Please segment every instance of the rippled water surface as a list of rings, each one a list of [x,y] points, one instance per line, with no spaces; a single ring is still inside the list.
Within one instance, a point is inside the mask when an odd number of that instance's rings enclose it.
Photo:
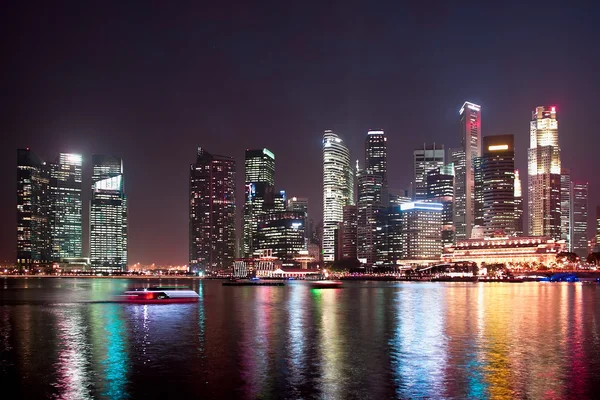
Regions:
[[[291,282],[285,287],[221,287],[221,281],[42,278],[14,279],[0,279],[0,375],[3,393],[13,393],[15,398],[54,398],[75,399],[98,398],[319,398],[331,399],[440,398],[598,398],[600,391],[600,287],[594,284],[546,283],[482,283],[478,284],[351,282],[338,289],[311,289],[303,282]],[[112,296],[132,286],[185,284],[199,292],[201,299],[197,304],[143,305],[111,303]]]

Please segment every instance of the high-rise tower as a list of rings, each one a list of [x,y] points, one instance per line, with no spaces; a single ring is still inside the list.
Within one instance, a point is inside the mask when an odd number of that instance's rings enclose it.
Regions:
[[[128,240],[127,207],[124,186],[123,164],[120,158],[101,155],[93,155],[92,192],[90,206],[90,258],[92,269],[96,271],[125,271],[127,267],[127,244]]]
[[[274,190],[275,172],[275,159],[274,154],[269,150],[265,148],[261,149],[252,149],[246,150],[245,157],[245,197],[243,223],[243,253],[245,257],[251,257],[257,246],[257,238],[256,234],[258,229],[258,217],[268,210],[274,208],[275,196]]]
[[[529,180],[528,191],[528,210],[529,232],[530,236],[546,236],[557,240],[561,238],[561,207],[560,203],[561,183],[561,172],[560,149],[558,139],[558,121],[555,107],[539,106],[533,111],[530,126],[530,147],[528,151],[528,174]]]
[[[572,185],[572,237],[571,242],[572,248],[572,252],[583,258],[587,257],[588,253],[587,227],[588,217],[588,183],[580,183],[574,182]]]
[[[561,216],[560,214],[561,228],[561,239],[565,240],[567,251],[571,252],[572,216],[572,189],[571,178],[569,170],[564,168],[561,170],[560,183],[560,208]]]
[[[55,163],[50,165],[49,194],[50,198],[49,221],[52,245],[52,258],[56,261],[60,261],[66,258],[82,258],[82,156],[78,154],[61,153]]]
[[[49,167],[43,162],[29,149],[18,149],[17,154],[17,266],[21,268],[30,268],[36,266],[47,266],[51,261],[50,232],[48,217],[49,209]]]
[[[456,201],[454,211],[454,221],[456,229],[456,239],[467,239],[471,237],[471,232],[474,225],[475,199],[475,159],[481,156],[481,106],[470,102],[465,102],[459,111],[460,121],[461,145],[460,150],[452,152],[452,161],[455,166],[455,197]]]
[[[323,226],[322,246],[323,260],[327,262],[334,261],[335,257],[336,238],[335,232],[338,227],[343,221],[343,206],[354,204],[354,174],[350,162],[350,156],[348,148],[343,144],[342,139],[331,130],[325,130],[323,138]]]
[[[423,147],[416,148],[413,152],[413,166],[414,172],[413,177],[414,199],[416,201],[421,201],[427,199],[427,175],[429,171],[438,168],[443,167],[445,162],[445,151],[443,146],[438,146],[434,143],[431,145],[423,144]]]
[[[235,161],[230,157],[210,154],[202,148],[198,148],[196,163],[190,166],[189,196],[190,201],[189,234],[190,244],[189,264],[190,270],[197,269],[213,270],[227,268],[232,265],[235,255]]]
[[[480,159],[481,189],[483,204],[484,234],[489,237],[496,235],[514,235],[516,230],[514,173],[515,169],[514,162],[514,135],[496,135],[494,136],[487,136],[483,138],[483,153]]]

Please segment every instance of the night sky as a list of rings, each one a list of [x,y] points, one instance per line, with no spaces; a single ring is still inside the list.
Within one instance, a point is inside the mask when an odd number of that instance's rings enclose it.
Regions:
[[[251,2],[158,2],[121,2],[43,1],[5,5],[0,17],[3,50],[0,143],[0,260],[14,261],[16,237],[16,148],[29,147],[45,160],[51,160],[61,152],[81,152],[84,156],[84,201],[89,199],[91,153],[108,154],[123,157],[130,218],[130,262],[186,264],[188,259],[188,170],[200,145],[213,153],[234,156],[238,164],[238,212],[242,201],[244,149],[268,147],[276,155],[276,186],[292,196],[309,197],[311,218],[322,219],[322,131],[331,128],[349,144],[353,159],[364,159],[364,139],[368,129],[383,129],[387,133],[390,189],[405,189],[412,178],[412,149],[425,141],[452,147],[459,144],[458,111],[465,99],[482,105],[483,134],[515,134],[516,162],[526,185],[526,160],[531,112],[537,104],[557,106],[563,167],[571,168],[573,180],[590,182],[590,224],[600,200],[600,185],[597,178],[600,134],[597,105],[600,92],[600,33],[597,22],[600,9],[594,2],[533,3],[417,1],[379,2],[271,2],[256,6]],[[87,206],[84,202],[84,231],[87,231]]]

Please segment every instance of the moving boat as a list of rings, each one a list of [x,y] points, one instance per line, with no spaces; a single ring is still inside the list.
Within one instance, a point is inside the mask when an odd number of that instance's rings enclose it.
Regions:
[[[342,287],[343,282],[341,281],[327,280],[315,280],[310,282],[310,287],[312,288],[316,288],[320,289],[325,288],[338,288]]]
[[[150,287],[146,288],[139,288],[127,290],[124,295],[119,297],[124,301],[127,302],[148,304],[189,303],[198,301],[200,297],[195,291],[187,288],[175,287]]]

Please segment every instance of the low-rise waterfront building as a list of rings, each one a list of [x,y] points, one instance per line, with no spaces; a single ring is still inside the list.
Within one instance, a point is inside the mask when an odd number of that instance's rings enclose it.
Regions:
[[[565,241],[561,240],[557,241],[548,237],[497,237],[495,238],[473,239],[457,240],[456,245],[450,245],[445,247],[442,257],[442,261],[450,263],[451,262],[471,261],[481,265],[481,263],[492,264],[504,264],[508,266],[524,266],[538,264],[549,266],[555,263],[557,254],[565,251],[566,247]]]

